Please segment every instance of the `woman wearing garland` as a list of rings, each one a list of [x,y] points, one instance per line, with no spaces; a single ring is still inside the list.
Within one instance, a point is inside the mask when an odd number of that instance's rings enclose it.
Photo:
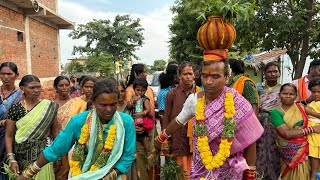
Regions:
[[[281,105],[274,109],[270,113],[270,120],[275,127],[276,127],[277,133],[276,132],[277,137],[276,141],[280,152],[280,171],[282,180],[301,180],[299,179],[310,180],[310,162],[308,156],[308,140],[306,135],[314,133],[320,133],[320,126],[308,127],[308,118],[306,113],[302,105],[295,103],[298,93],[297,89],[295,85],[290,83],[288,83],[281,86],[280,93]]]
[[[281,103],[279,96],[279,91],[281,86],[278,82],[278,78],[280,77],[280,67],[278,63],[274,62],[268,62],[264,68],[264,72],[265,82],[261,83],[257,83],[257,86],[260,98],[260,103],[259,118],[260,122],[264,129],[264,133],[261,138],[257,142],[257,156],[259,160],[257,163],[257,172],[261,175],[266,179],[277,180],[280,174],[280,159],[279,154],[277,150],[276,139],[276,130],[270,121],[270,117],[269,112],[274,108],[280,105]]]
[[[50,100],[43,100],[39,99],[41,88],[40,80],[35,75],[26,75],[20,81],[19,85],[24,95],[24,100],[14,104],[10,107],[6,123],[6,136],[5,134],[7,157],[8,163],[10,168],[13,173],[18,174],[27,168],[32,162],[38,158],[43,149],[47,146],[49,141],[58,134],[56,116],[58,105]],[[55,178],[54,175],[52,164],[49,164],[43,168],[35,178],[40,180],[45,179],[49,180]]]
[[[182,110],[178,116],[157,136],[157,147],[159,142],[162,143],[172,134],[185,125],[191,117],[195,116],[193,123],[193,130],[194,136],[193,140],[194,148],[190,179],[209,179],[229,179],[234,180],[255,178],[255,163],[256,159],[255,148],[255,142],[263,134],[263,129],[254,113],[250,104],[240,95],[233,89],[226,87],[227,82],[229,75],[229,70],[227,58],[227,50],[223,49],[206,51],[204,58],[201,75],[201,80],[205,90],[195,94],[191,94],[186,101]]]
[[[54,142],[44,150],[40,157],[23,172],[19,179],[25,179],[33,177],[47,163],[56,161],[63,155],[68,153],[72,146],[75,145],[70,162],[70,171],[73,179],[115,179],[121,174],[126,173],[130,167],[134,159],[135,149],[135,132],[133,120],[129,115],[116,111],[119,93],[115,84],[112,80],[103,80],[98,82],[94,85],[92,98],[94,107],[94,110],[84,112],[77,115],[72,118],[64,130],[60,132]]]
[[[80,98],[72,98],[70,95],[70,81],[68,77],[64,76],[58,76],[54,81],[54,87],[57,93],[57,97],[55,101],[59,106],[59,108],[57,113],[57,117],[58,125],[59,132],[63,130],[68,123],[71,118],[72,117],[77,114],[85,111],[87,107],[87,104]],[[56,167],[57,170],[56,175],[56,179],[59,180],[63,179],[67,179],[68,175],[69,167],[68,157],[69,156],[65,155],[61,157],[61,167]]]

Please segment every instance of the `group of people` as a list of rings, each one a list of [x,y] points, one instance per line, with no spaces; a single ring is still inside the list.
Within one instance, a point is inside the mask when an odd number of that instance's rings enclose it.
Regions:
[[[24,75],[16,87],[15,83],[19,76],[18,68],[13,62],[4,62],[0,64],[1,92],[0,104],[1,148],[1,179],[27,179],[31,178],[40,179],[116,179],[120,177],[128,179],[147,179],[152,176],[155,180],[159,171],[155,166],[151,166],[147,172],[146,167],[149,163],[148,159],[155,158],[152,152],[153,139],[155,135],[154,125],[155,121],[153,92],[149,88],[146,79],[146,72],[143,65],[137,64],[133,66],[131,75],[126,86],[112,78],[96,80],[94,77],[86,76],[77,81],[75,77],[58,76],[54,80],[53,85],[56,95],[54,100],[41,99],[41,92],[42,86],[39,78],[33,75]],[[140,101],[140,107],[136,106]]]
[[[174,157],[183,170],[186,179],[254,179],[258,176],[264,179],[314,179],[319,167],[320,149],[320,60],[312,61],[307,75],[295,81],[281,85],[279,79],[281,73],[279,65],[275,62],[270,62],[264,66],[264,81],[257,84],[245,75],[244,64],[239,60],[229,59],[225,56],[205,56],[201,68],[197,68],[190,62],[177,63],[173,61],[168,64],[165,71],[159,78],[161,89],[157,98],[161,131],[157,133],[155,125],[155,98],[152,89],[148,86],[146,68],[143,64],[134,64],[125,83],[111,78],[97,80],[89,75],[78,80],[74,77],[59,76],[55,78],[53,85],[57,94],[54,100],[41,99],[41,83],[38,77],[29,74],[21,78],[19,86],[14,85],[19,76],[18,68],[13,62],[5,62],[0,65],[1,90],[0,107],[0,154],[3,170],[0,175],[2,179],[14,178],[21,179],[118,179],[159,179],[160,168],[157,150]]]
[[[319,170],[319,152],[320,144],[319,139],[320,107],[318,102],[320,98],[320,60],[315,60],[310,63],[308,74],[290,83],[283,84],[279,82],[281,73],[279,64],[275,62],[269,62],[263,67],[264,82],[256,83],[246,75],[243,61],[225,58],[207,59],[204,55],[204,61],[200,72],[191,64],[187,62],[179,65],[172,63],[168,64],[166,72],[160,75],[161,89],[158,96],[161,126],[162,130],[156,140],[156,145],[160,149],[171,146],[170,153],[176,156],[177,163],[181,166],[188,176],[185,178],[196,179],[253,179],[258,178],[275,180],[280,179],[296,180],[305,179],[316,179],[316,174]],[[225,138],[232,144],[229,148],[222,148]],[[226,104],[234,106],[231,115],[226,115],[228,110]],[[232,94],[233,102],[227,104],[227,97]],[[196,80],[199,76],[201,81]],[[224,151],[229,151],[225,155]],[[202,146],[206,146],[203,150]]]

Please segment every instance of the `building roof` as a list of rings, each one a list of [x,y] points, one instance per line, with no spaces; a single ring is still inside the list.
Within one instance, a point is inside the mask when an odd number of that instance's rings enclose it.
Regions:
[[[248,60],[244,60],[245,67],[251,69],[252,69],[257,72],[258,71],[263,68],[264,65],[270,62],[276,61],[280,61],[279,60],[281,56],[286,54],[287,50],[285,49],[281,49],[283,50],[278,50],[270,51],[263,53],[253,57],[252,59]]]
[[[14,4],[18,9],[23,11],[23,13],[31,17],[32,17],[40,18],[46,21],[48,21],[58,29],[74,29],[74,23],[66,19],[60,15],[56,12],[50,9],[44,5],[39,2],[38,3],[39,7],[39,11],[37,12],[33,9],[32,2],[31,0],[7,0],[7,2]]]
[[[88,59],[86,56],[79,56],[81,57],[76,57],[68,59],[70,61],[84,61]]]

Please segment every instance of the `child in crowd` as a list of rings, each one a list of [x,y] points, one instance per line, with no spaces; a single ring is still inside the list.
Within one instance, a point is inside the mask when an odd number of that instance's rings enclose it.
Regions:
[[[139,126],[144,128],[146,130],[141,134],[137,134],[137,141],[138,141],[142,142],[145,150],[147,154],[148,159],[152,157],[152,154],[149,148],[148,138],[150,132],[153,128],[154,124],[154,119],[152,115],[150,113],[151,109],[150,108],[150,102],[149,98],[145,95],[146,92],[148,87],[148,83],[145,79],[141,78],[136,78],[133,83],[133,87],[135,94],[131,99],[127,106],[129,110],[133,110],[133,114],[134,122],[135,126]]]
[[[319,126],[320,124],[320,77],[316,77],[309,82],[308,89],[312,92],[311,96],[313,97],[314,101],[313,101],[305,108],[308,115],[309,123],[308,121],[308,126],[310,127],[315,126]],[[318,171],[320,162],[320,134],[312,133],[308,135],[309,149],[309,156],[311,160],[311,180],[316,179],[315,175]]]

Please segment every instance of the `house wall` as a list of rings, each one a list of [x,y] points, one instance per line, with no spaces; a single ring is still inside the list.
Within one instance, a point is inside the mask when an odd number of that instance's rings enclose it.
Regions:
[[[0,63],[6,61],[10,61],[15,63],[18,67],[21,74],[22,75],[28,74],[27,73],[26,54],[26,50],[25,35],[23,38],[23,42],[18,41],[17,38],[17,32],[23,32],[23,35],[25,30],[24,25],[24,19],[23,15],[0,5],[0,20],[3,22],[0,22]]]
[[[15,63],[18,67],[20,74],[20,78],[27,74],[32,74],[41,78],[54,77],[59,75],[60,65],[58,37],[59,33],[59,30],[36,20],[26,16],[20,12],[10,9],[0,4],[0,62],[10,61]],[[43,0],[38,2],[48,6],[52,10],[56,11],[55,0],[47,1]],[[22,41],[18,41],[18,32],[22,32],[23,37]]]
[[[251,69],[246,68],[245,71],[245,73],[249,75],[249,79],[250,78],[256,83],[261,82],[262,80],[262,71],[259,71],[256,73]]]

